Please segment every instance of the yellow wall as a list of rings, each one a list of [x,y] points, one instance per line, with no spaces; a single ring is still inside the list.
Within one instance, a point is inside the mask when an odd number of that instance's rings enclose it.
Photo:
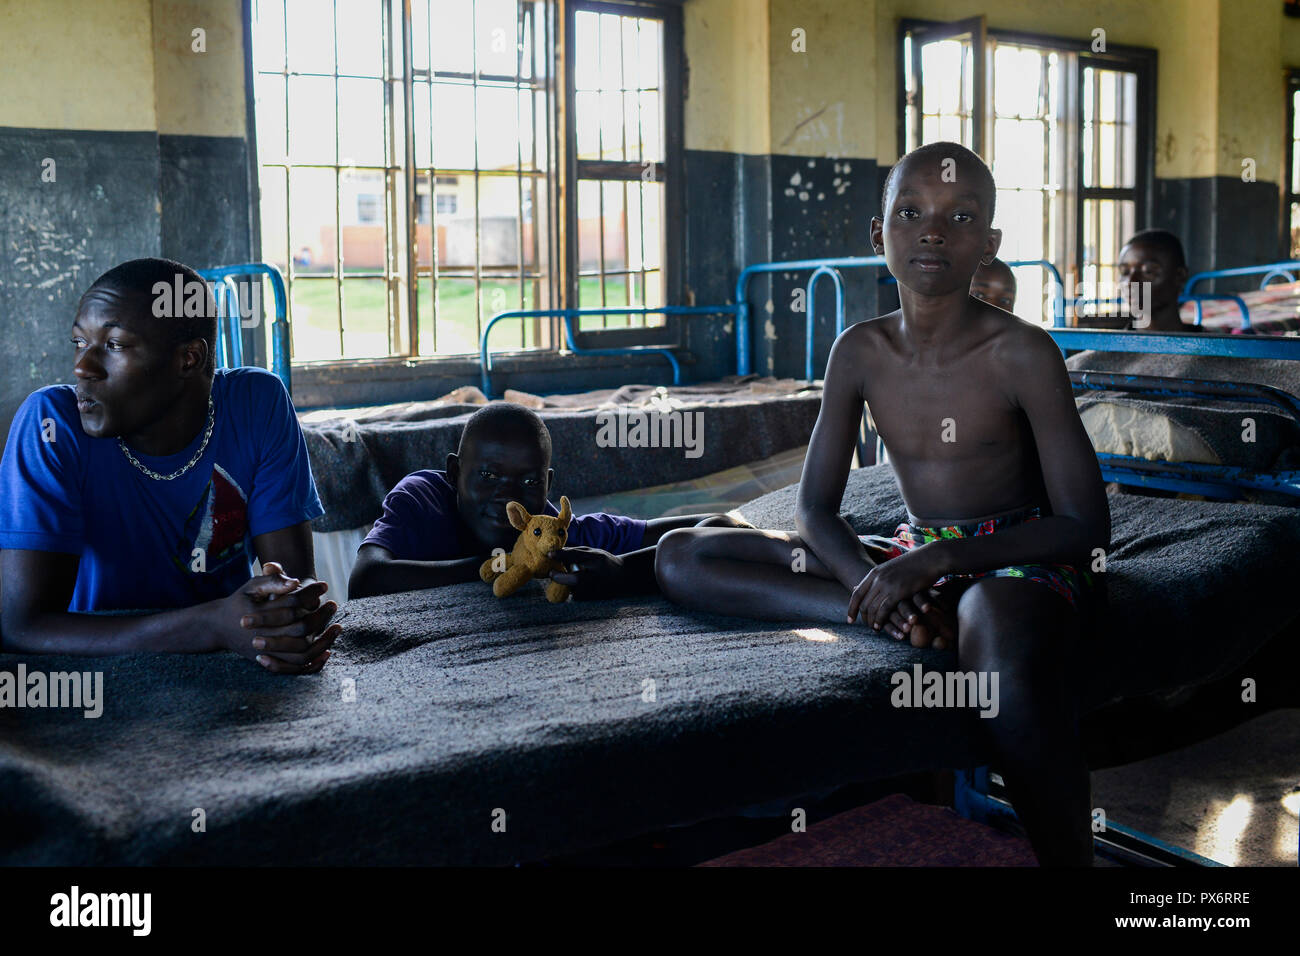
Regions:
[[[0,0],[0,61],[3,71],[3,94],[0,98],[0,125],[38,128],[139,131],[156,129],[150,0],[104,0],[95,4],[77,0],[49,0],[36,4],[19,0]]]
[[[1153,48],[1158,52],[1156,174],[1166,178],[1241,174],[1243,157],[1256,159],[1258,179],[1280,182],[1284,152],[1284,67],[1300,65],[1300,21],[1284,17],[1281,0],[954,0],[689,0],[685,6],[685,48],[691,72],[685,118],[687,148],[815,156],[858,156],[889,164],[897,158],[897,23],[902,16],[943,21],[985,14],[987,28],[1022,31],[1075,40],[1085,49],[1095,28],[1105,29],[1107,44]],[[792,29],[805,30],[806,53],[792,52]]]
[[[240,137],[246,136],[242,16],[240,0],[153,0],[152,18],[158,133],[171,134]],[[195,53],[192,30],[204,29],[206,53]]]
[[[770,116],[770,75],[768,65],[768,27],[767,0],[692,0],[684,5],[683,27],[685,55],[690,68],[688,93],[684,108],[685,144],[687,148],[754,154],[771,153]]]
[[[804,156],[874,157],[879,125],[875,91],[881,73],[892,70],[893,58],[881,62],[871,40],[875,27],[875,3],[838,0],[770,0],[771,38],[770,58],[772,83],[771,112],[772,152]],[[878,62],[892,64],[884,70],[878,69]],[[801,42],[803,53],[793,49]],[[801,39],[793,32],[803,30]]]
[[[4,73],[0,109],[0,126],[86,130],[157,131],[161,134],[245,136],[245,102],[240,0],[39,0],[0,0],[0,60]],[[196,26],[206,29],[206,54],[191,53],[191,32]]]

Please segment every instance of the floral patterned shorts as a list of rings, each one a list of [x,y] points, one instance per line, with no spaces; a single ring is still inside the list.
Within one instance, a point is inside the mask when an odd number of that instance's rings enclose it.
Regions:
[[[898,557],[906,552],[941,539],[963,538],[992,533],[1041,518],[1041,511],[1037,506],[1026,510],[976,523],[934,528],[905,523],[899,524],[892,537],[876,535],[859,535],[863,544],[885,553],[888,558]],[[948,575],[935,582],[936,587],[956,578],[1009,577],[1022,578],[1045,585],[1066,599],[1077,610],[1083,610],[1086,599],[1096,586],[1093,577],[1088,571],[1061,564],[1024,564],[1010,566],[986,572]]]

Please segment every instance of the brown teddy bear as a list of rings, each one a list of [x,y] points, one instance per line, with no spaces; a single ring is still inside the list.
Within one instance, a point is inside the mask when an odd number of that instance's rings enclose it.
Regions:
[[[480,576],[484,582],[493,582],[493,593],[499,598],[510,596],[533,577],[548,577],[551,573],[565,571],[563,564],[547,557],[548,552],[563,548],[572,516],[569,499],[562,497],[558,516],[530,515],[522,505],[514,501],[507,503],[507,514],[512,526],[520,530],[520,534],[510,554],[497,554],[485,561],[480,568]],[[545,591],[547,600],[553,603],[562,603],[569,598],[570,588],[550,580]]]

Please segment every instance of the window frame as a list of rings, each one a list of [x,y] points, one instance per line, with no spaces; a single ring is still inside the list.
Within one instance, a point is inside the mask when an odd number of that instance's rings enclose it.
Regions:
[[[684,293],[684,102],[686,82],[681,9],[671,0],[656,3],[633,0],[583,0],[578,4],[546,0],[543,11],[554,43],[549,53],[550,87],[548,133],[551,168],[543,194],[551,207],[550,221],[553,300],[536,303],[535,308],[576,308],[578,284],[576,234],[577,201],[576,126],[571,122],[573,101],[573,63],[567,52],[572,49],[573,13],[578,7],[621,15],[658,18],[663,22],[664,74],[661,97],[664,113],[664,305],[680,304]],[[246,118],[250,191],[250,244],[253,260],[262,260],[260,173],[257,131],[253,14],[253,0],[242,0]],[[337,381],[340,376],[373,378],[376,372],[390,369],[397,375],[410,368],[450,369],[464,364],[468,356],[459,354],[405,355],[294,361],[295,372]],[[621,347],[631,345],[681,345],[683,330],[677,316],[667,316],[662,327],[574,331],[578,347]],[[413,117],[408,109],[406,118],[396,117],[399,135],[405,126],[406,146],[397,150],[401,167],[391,173],[402,182],[412,234],[418,225],[418,198],[413,182],[426,168],[414,164]],[[562,368],[555,360],[566,346],[561,318],[537,319],[547,327],[549,346],[493,350],[498,355],[530,356],[527,363]],[[401,47],[405,76],[393,78],[410,104],[412,84],[409,25],[405,16],[393,24],[385,43]],[[266,348],[256,330],[245,331],[248,355],[265,357]],[[397,240],[403,267],[407,267],[414,235]],[[403,298],[414,299],[417,272],[401,281]],[[437,221],[436,176],[430,184],[430,218]],[[415,312],[399,316],[414,334]],[[388,24],[388,2],[381,3]]]
[[[1298,116],[1294,104],[1296,92],[1300,92],[1300,67],[1288,67],[1285,71],[1285,126],[1284,130],[1285,154],[1285,164],[1280,189],[1279,242],[1278,253],[1279,261],[1292,259],[1291,209],[1293,203],[1300,203],[1300,183],[1294,176],[1296,123]]]
[[[1068,111],[1064,131],[1067,175],[1073,196],[1070,213],[1074,222],[1064,224],[1070,243],[1065,262],[1057,264],[1064,274],[1071,275],[1077,288],[1083,272],[1084,201],[1090,199],[1135,199],[1136,229],[1148,228],[1154,221],[1156,189],[1154,139],[1156,112],[1158,51],[1150,48],[1108,43],[1106,53],[1093,53],[1090,40],[1024,31],[989,28],[984,31],[985,40],[1076,55],[1078,59],[1074,69],[1065,71]],[[1131,71],[1137,75],[1137,109],[1135,182],[1132,188],[1085,187],[1083,180],[1083,147],[1082,124],[1083,100],[1082,77],[1086,66]],[[900,17],[895,44],[896,65],[897,143],[899,158],[907,153],[906,119],[908,106],[906,83],[909,66],[904,55],[904,38],[920,30],[960,34],[973,19],[949,22]],[[976,132],[987,126],[991,110],[987,97],[976,94],[976,100],[983,102],[985,112],[981,122],[972,124]],[[984,76],[977,78],[976,88],[987,83],[992,58],[975,56],[975,63],[983,62]],[[988,144],[987,128],[972,140]]]
[[[681,304],[683,294],[684,214],[684,106],[685,90],[681,8],[674,4],[610,0],[574,0],[564,4],[563,47],[563,75],[564,179],[568,200],[563,211],[564,228],[563,249],[565,302],[573,309],[579,306],[578,192],[577,125],[571,121],[575,94],[575,60],[569,53],[575,45],[575,14],[580,11],[659,19],[663,24],[663,70],[661,100],[664,111],[664,161],[662,165],[664,176],[663,268],[665,305]],[[578,330],[575,322],[574,341],[581,348],[624,347],[638,345],[681,345],[682,331],[680,317],[668,315],[662,327]],[[584,165],[601,165],[593,161],[584,161]]]

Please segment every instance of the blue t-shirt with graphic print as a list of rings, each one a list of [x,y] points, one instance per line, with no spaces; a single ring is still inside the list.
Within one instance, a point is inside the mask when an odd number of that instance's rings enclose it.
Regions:
[[[173,481],[153,479],[129,462],[116,438],[90,438],[81,428],[73,385],[55,385],[37,390],[24,401],[13,421],[0,466],[0,548],[60,552],[81,557],[69,612],[154,611],[188,606],[228,596],[252,577],[255,536],[289,527],[323,514],[310,468],[306,445],[290,398],[280,380],[266,369],[216,369],[212,385],[214,429],[204,454],[188,472]],[[202,430],[187,447],[170,456],[150,456],[131,449],[138,461],[155,472],[168,475],[184,466],[202,445]]]

